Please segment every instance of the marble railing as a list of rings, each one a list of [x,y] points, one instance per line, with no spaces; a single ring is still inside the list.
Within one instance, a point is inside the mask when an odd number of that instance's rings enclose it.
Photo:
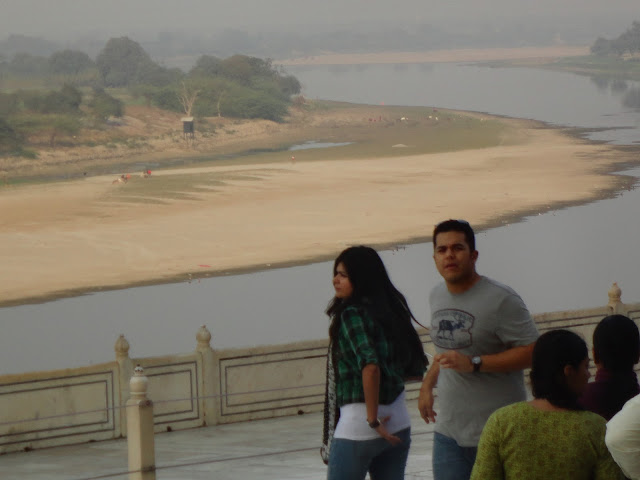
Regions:
[[[137,364],[142,367],[148,380],[148,396],[153,402],[154,430],[158,432],[320,411],[323,409],[327,342],[323,340],[251,348],[218,350],[210,347],[211,334],[203,325],[196,334],[197,345],[194,351],[186,354],[143,358],[130,358],[128,341],[121,335],[115,343],[115,361],[86,367],[0,376],[0,453],[116,438],[127,435],[125,404],[130,395],[129,381]],[[639,323],[640,304],[622,304],[620,289],[615,285],[609,290],[609,304],[599,308],[539,314],[534,316],[540,330],[569,328],[582,334],[589,344],[596,325],[603,317],[612,313],[624,313]],[[419,330],[426,352],[435,353],[427,330]],[[407,398],[417,398],[419,383],[407,384]]]

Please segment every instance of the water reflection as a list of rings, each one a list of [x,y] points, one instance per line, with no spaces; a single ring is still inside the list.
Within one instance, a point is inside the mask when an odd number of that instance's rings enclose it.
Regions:
[[[294,145],[289,148],[290,151],[304,150],[311,149],[325,148],[338,147],[343,146],[350,145],[354,142],[339,142],[335,143],[331,142],[324,142],[308,141],[303,144]]]
[[[492,68],[469,64],[430,64],[407,65],[406,71],[399,72],[393,65],[371,65],[365,70],[315,66],[311,68],[291,66],[287,70],[299,78],[304,87],[304,95],[310,98],[322,98],[356,103],[429,106],[491,113],[522,118],[529,118],[563,126],[612,129],[605,134],[599,133],[589,134],[589,138],[616,144],[628,144],[640,137],[640,111],[627,111],[630,107],[623,105],[625,92],[640,87],[640,82],[629,80],[620,81],[610,77],[590,77],[571,73],[525,68]],[[634,130],[630,132],[619,130],[627,127]]]
[[[623,101],[622,102],[624,106],[629,108],[640,109],[640,88],[632,88],[625,93],[623,97]]]

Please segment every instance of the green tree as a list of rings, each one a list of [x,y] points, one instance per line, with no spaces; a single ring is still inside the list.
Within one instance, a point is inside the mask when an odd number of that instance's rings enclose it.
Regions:
[[[194,107],[194,113],[198,116],[216,116],[221,117],[227,114],[223,109],[223,102],[230,92],[239,87],[223,77],[203,77],[192,80],[195,88],[199,90],[198,102]]]
[[[130,87],[129,91],[136,99],[140,98],[144,98],[145,102],[147,106],[151,106],[155,97],[160,89],[160,87],[156,87],[152,85],[139,84]]]
[[[82,94],[78,89],[70,85],[65,84],[60,91],[51,91],[43,94],[38,92],[21,92],[21,96],[26,108],[34,112],[46,114],[62,113],[71,114],[78,114],[80,105],[82,101]]]
[[[35,114],[34,113],[17,115],[12,121],[12,125],[15,130],[26,137],[30,135],[47,135],[49,146],[54,147],[59,137],[75,135],[80,130],[81,124],[79,117],[77,115],[59,114]]]
[[[182,106],[178,95],[177,86],[169,86],[158,89],[153,95],[153,104],[159,108],[168,110],[178,112],[182,111]]]
[[[15,74],[27,76],[43,76],[47,74],[48,70],[48,60],[44,57],[31,55],[26,53],[16,53],[9,64],[9,71]]]
[[[591,54],[596,55],[602,56],[609,55],[612,51],[611,42],[603,37],[598,37],[594,44],[590,48]]]
[[[69,136],[77,134],[81,126],[79,119],[75,116],[67,115],[52,115],[47,123],[49,131],[49,145],[54,148],[56,140],[60,136]]]
[[[19,152],[24,142],[24,137],[15,130],[4,118],[0,117],[0,155],[9,154],[13,154]]]
[[[220,75],[241,85],[249,85],[253,75],[253,69],[248,56],[242,55],[234,55],[221,61],[220,66],[221,70]]]
[[[295,76],[291,75],[280,75],[277,79],[278,86],[283,93],[288,96],[296,95],[300,93],[302,87],[299,81]]]
[[[111,96],[103,88],[94,88],[93,96],[88,105],[92,111],[94,116],[99,119],[105,121],[110,117],[121,117],[124,113],[124,105],[122,101]]]
[[[221,110],[225,116],[244,118],[262,118],[275,121],[282,121],[283,117],[287,114],[288,102],[284,100],[277,98],[264,92],[252,90],[238,86],[235,86],[226,93],[222,100]]]
[[[154,63],[147,65],[141,69],[136,80],[137,84],[146,84],[160,87],[169,85],[180,81],[185,75],[179,68],[168,69]]]
[[[56,52],[49,57],[48,62],[50,71],[55,74],[75,76],[82,72],[94,67],[95,64],[88,54],[80,51],[67,49],[62,51]]]
[[[208,55],[201,55],[196,62],[196,63],[189,73],[189,77],[206,76],[210,76],[208,77],[219,75],[222,73],[222,69],[221,64],[222,60],[216,57]]]
[[[20,103],[18,95],[14,94],[4,93],[0,93],[0,118],[5,118],[18,112],[19,111]]]
[[[119,87],[143,83],[153,83],[148,81],[155,75],[161,67],[154,63],[144,49],[136,42],[126,37],[111,38],[96,58],[96,62],[101,80],[106,87]]]
[[[634,21],[629,29],[613,40],[607,40],[601,37],[599,37],[591,48],[591,53],[595,55],[608,55],[613,54],[621,56],[627,53],[633,54],[640,51],[640,22]]]

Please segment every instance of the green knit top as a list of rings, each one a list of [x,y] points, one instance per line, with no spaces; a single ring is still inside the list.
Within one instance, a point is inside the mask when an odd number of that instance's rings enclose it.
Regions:
[[[482,432],[475,463],[470,480],[611,480],[624,479],[622,473],[607,450],[604,440],[606,428],[606,420],[598,415],[587,411],[540,411],[527,402],[520,402],[499,409],[490,416]]]

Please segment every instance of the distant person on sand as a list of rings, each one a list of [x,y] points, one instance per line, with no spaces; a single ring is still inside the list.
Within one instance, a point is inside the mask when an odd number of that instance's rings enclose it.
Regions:
[[[331,319],[329,330],[330,343],[328,352],[322,456],[328,467],[328,480],[364,480],[367,473],[375,480],[403,480],[410,443],[410,418],[405,399],[405,380],[421,380],[428,363],[419,337],[411,322],[415,319],[403,295],[392,284],[382,260],[374,249],[362,245],[345,249],[335,260],[333,270],[333,283],[335,294],[326,311]]]
[[[602,416],[607,420],[611,419],[623,406],[630,399],[640,393],[640,387],[634,367],[640,359],[640,337],[639,330],[634,321],[623,315],[610,315],[601,320],[594,330],[593,337],[593,358],[597,369],[594,382],[588,384],[586,390],[580,399],[581,406]]]

